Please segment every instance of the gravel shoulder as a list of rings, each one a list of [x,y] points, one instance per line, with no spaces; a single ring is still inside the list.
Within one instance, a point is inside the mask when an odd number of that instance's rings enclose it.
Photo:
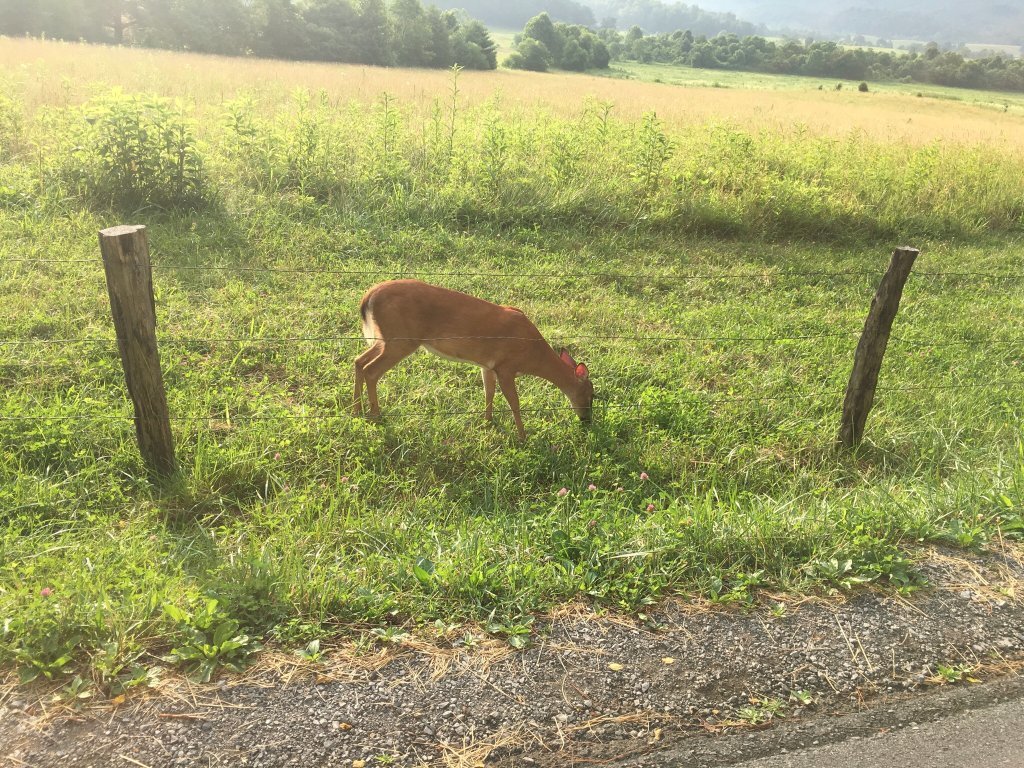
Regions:
[[[197,687],[170,676],[155,695],[131,698],[121,706],[95,702],[75,713],[33,701],[24,689],[0,688],[0,764],[16,766],[257,766],[451,765],[728,765],[794,748],[835,741],[898,725],[904,711],[954,711],[986,698],[1021,694],[1018,672],[1024,668],[1024,568],[1020,549],[976,556],[935,550],[923,554],[921,566],[932,586],[908,598],[866,590],[847,598],[774,601],[766,596],[754,608],[711,608],[681,601],[666,601],[645,625],[628,618],[597,615],[577,605],[548,620],[525,652],[485,639],[469,646],[416,636],[356,653],[353,648],[337,648],[316,665],[273,653],[247,675]]]

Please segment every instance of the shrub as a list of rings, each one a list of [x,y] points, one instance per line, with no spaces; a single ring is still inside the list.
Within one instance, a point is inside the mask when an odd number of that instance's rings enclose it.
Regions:
[[[868,92],[869,90],[868,84],[865,82],[861,82],[858,87],[858,91],[864,93]]]
[[[547,72],[551,62],[551,55],[544,44],[530,38],[524,38],[519,45],[518,50],[509,56],[505,62],[505,66],[512,69],[521,69],[530,71]]]
[[[85,105],[81,136],[64,169],[93,201],[102,204],[131,210],[146,206],[179,209],[200,209],[209,200],[203,160],[190,124],[168,100],[154,97],[116,95]]]

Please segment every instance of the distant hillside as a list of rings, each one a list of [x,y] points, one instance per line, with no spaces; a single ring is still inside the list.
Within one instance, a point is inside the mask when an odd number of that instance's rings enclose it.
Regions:
[[[665,2],[661,0],[588,0],[590,6],[601,21],[614,19],[617,29],[627,29],[635,24],[649,34],[670,33],[679,30],[689,30],[698,35],[714,36],[722,32],[743,36],[764,33],[765,27],[740,19],[732,12],[708,11],[701,7],[678,2]]]
[[[500,29],[522,29],[528,20],[542,12],[547,12],[553,20],[593,27],[596,23],[595,15],[590,7],[574,0],[520,0],[513,2],[509,0],[429,0],[431,4],[443,9],[463,9],[473,18],[479,19],[489,26]]]
[[[904,0],[898,4],[887,0],[839,0],[833,3],[824,3],[818,0],[702,0],[701,5],[710,10],[734,12],[741,17],[777,28],[817,32],[832,35],[860,34],[890,38],[945,42],[971,42],[1024,45],[1024,4],[1017,0]]]

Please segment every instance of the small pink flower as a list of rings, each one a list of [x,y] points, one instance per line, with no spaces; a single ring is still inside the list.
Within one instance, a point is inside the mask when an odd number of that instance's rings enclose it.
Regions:
[[[587,490],[592,492],[597,490],[597,486],[596,485],[592,483],[588,485]]]
[[[624,488],[621,486],[620,486],[616,488],[617,493],[618,492],[624,492]]]
[[[593,520],[588,521],[588,525],[587,523],[589,529],[594,529],[597,525],[597,521],[592,519]]]
[[[280,460],[281,456],[280,452],[276,452],[273,457],[273,458],[275,461]]]
[[[639,477],[641,481],[646,481],[649,479],[649,475],[645,472],[641,472]]]
[[[344,476],[340,479],[341,484],[346,484],[350,481],[348,476]]]
[[[49,587],[45,587],[40,590],[41,596],[45,598],[49,597],[53,594],[53,590]]]
[[[653,503],[649,503],[647,507],[647,512],[649,513],[654,511],[655,510],[655,506]]]
[[[565,497],[569,492],[567,488],[563,487],[557,492],[557,496],[561,498],[561,497]]]

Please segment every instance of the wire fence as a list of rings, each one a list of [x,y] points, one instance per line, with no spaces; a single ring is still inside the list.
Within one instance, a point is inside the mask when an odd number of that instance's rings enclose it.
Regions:
[[[298,268],[176,264],[163,261],[153,264],[153,270],[169,271],[285,275],[401,276],[440,280],[466,278],[551,280],[574,279],[667,283],[674,281],[766,281],[790,279],[817,279],[882,278],[878,270],[808,270],[720,271],[669,273],[642,273],[607,271],[544,272],[444,271],[408,270],[388,266],[371,269]],[[637,343],[724,344],[765,345],[853,338],[862,331],[858,328],[825,332],[763,335],[681,335],[653,333],[613,334],[554,333],[550,336],[563,342],[608,341]],[[326,344],[355,342],[368,343],[385,340],[361,335],[242,336],[160,337],[160,346],[208,346],[214,344],[261,345]],[[236,413],[196,416],[172,416],[170,420],[177,423],[280,421],[331,421],[354,418],[350,413],[307,412],[304,408],[300,412]],[[729,392],[701,391],[696,395],[711,402],[779,402],[817,399],[840,402],[841,391],[820,391],[777,394],[739,395]],[[879,387],[876,391],[883,394],[965,390],[1024,391],[1024,379],[919,386]],[[1007,338],[999,336],[923,339],[893,335],[890,342],[920,347],[1011,345],[1024,346],[1024,338]],[[84,345],[114,345],[126,341],[113,337],[0,339],[0,349]],[[86,421],[124,422],[134,418],[129,414],[82,413],[65,415],[27,416],[0,416],[0,422],[19,423]],[[999,282],[1024,281],[1024,274],[971,271],[936,272],[918,271],[911,276],[930,280],[959,279]],[[544,338],[484,335],[400,337],[387,340],[423,343],[467,340],[547,342]],[[0,260],[0,265],[103,265],[98,259],[53,259],[19,258]],[[480,414],[480,410],[395,410],[394,415],[402,417],[441,417]],[[595,411],[643,411],[648,408],[640,403],[596,401]],[[523,414],[572,412],[569,406],[520,409]],[[47,367],[37,363],[0,362],[0,372],[6,367]]]
[[[788,278],[804,278],[881,277],[883,273],[877,270],[781,270],[672,273],[653,273],[598,271],[546,272],[450,271],[411,270],[393,266],[357,269],[267,267],[225,265],[196,265],[154,261],[152,268],[156,270],[195,272],[232,272],[242,274],[253,274],[371,276],[400,276],[443,279],[474,277],[502,279],[589,279],[626,280],[649,282],[783,279]],[[913,271],[912,277],[934,279],[963,279],[1024,282],[1024,273],[995,273],[980,271],[926,271]],[[43,259],[15,258],[1,260],[0,264],[86,264],[102,268],[102,262],[97,259]]]

